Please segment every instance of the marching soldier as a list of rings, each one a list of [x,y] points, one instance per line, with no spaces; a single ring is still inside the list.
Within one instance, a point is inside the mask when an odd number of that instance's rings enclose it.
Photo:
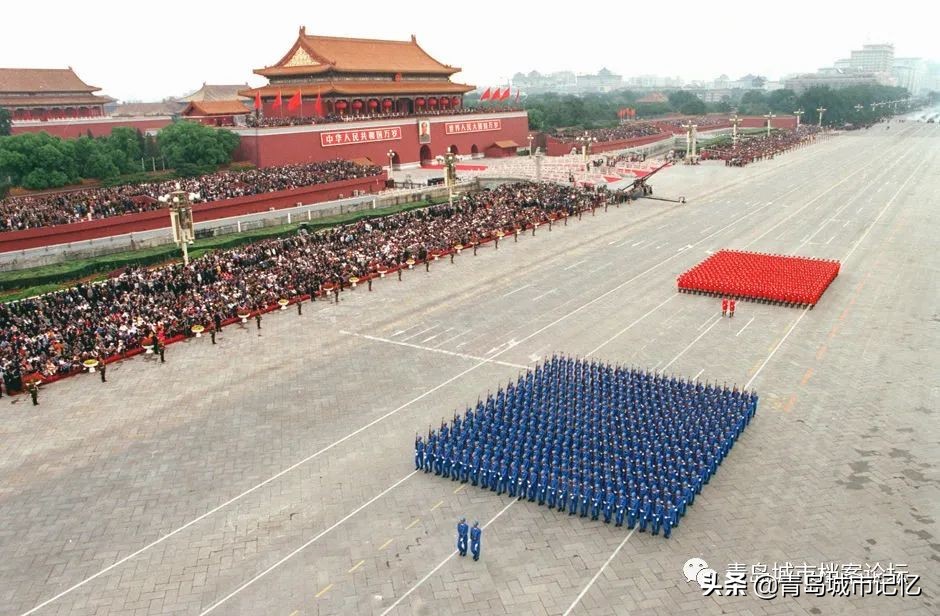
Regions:
[[[479,526],[479,522],[475,521],[472,528],[470,530],[470,549],[473,555],[473,560],[478,561],[480,556],[481,548],[481,544],[482,530]]]
[[[734,300],[733,298],[729,300],[729,306],[728,304],[729,312],[729,317],[733,318],[735,310],[735,298]]]
[[[29,383],[28,388],[32,401],[33,406],[39,405],[38,399],[38,395],[39,389],[37,380],[31,380]]]
[[[107,366],[103,355],[98,358],[100,369],[100,378],[102,383],[106,383],[106,372]]]
[[[722,317],[725,317],[727,313],[729,306],[728,300],[727,298],[723,298],[721,303],[722,309]]]
[[[457,549],[460,556],[465,557],[467,553],[467,547],[468,533],[469,529],[465,518],[462,517],[459,521],[457,527]]]

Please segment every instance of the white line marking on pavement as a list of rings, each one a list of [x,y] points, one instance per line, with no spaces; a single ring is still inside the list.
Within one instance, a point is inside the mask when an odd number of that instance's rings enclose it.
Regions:
[[[567,271],[576,267],[588,261],[586,260],[588,259],[583,259],[579,261],[568,266],[564,268],[563,267],[564,271]]]
[[[406,341],[414,338],[420,335],[435,329],[439,325],[434,325],[418,332],[401,339],[402,341]]]
[[[799,323],[808,312],[810,308],[804,308],[798,318],[794,322],[786,333],[774,347],[770,353],[757,370],[743,387],[748,390],[753,382],[783,344]]]
[[[677,355],[668,363],[664,366],[663,366],[662,370],[664,371],[677,360],[687,351],[699,340],[704,336],[716,325],[721,321],[722,317],[718,316],[715,319],[711,326],[710,326],[702,332],[691,342]]]
[[[407,328],[403,329],[397,331],[392,334],[391,333],[392,337],[397,336],[408,331],[417,327],[421,324],[417,323],[417,324],[411,326]]]
[[[698,379],[700,375],[704,372],[705,369],[703,368],[691,379],[694,381]]]
[[[701,330],[706,326],[714,319],[717,314],[718,313],[715,314],[710,316],[698,327],[696,331],[700,331]]]
[[[435,348],[438,348],[470,332],[473,329],[468,329],[442,341],[435,345]]]
[[[869,225],[863,234],[855,243],[842,260],[842,265],[854,253],[857,248],[868,235],[869,233],[882,216],[893,203],[897,197],[923,165],[927,162],[926,158],[917,166],[889,200],[876,217]]]
[[[711,226],[706,227],[700,231],[700,234],[704,234],[714,227],[714,225],[709,225]]]
[[[385,616],[393,610],[414,591],[432,576],[456,555],[456,550],[451,553],[427,574],[400,597],[385,610],[380,615]],[[511,499],[509,503],[491,519],[483,525],[482,529],[485,529],[498,519],[502,514],[518,501],[517,499]]]
[[[512,295],[527,288],[533,286],[530,284],[526,284],[502,295],[501,298],[504,298]]]
[[[847,219],[843,225],[843,228],[847,227],[848,225],[851,221],[850,219]]]
[[[826,243],[827,246],[829,244],[835,239],[836,235],[833,235]]]
[[[590,589],[604,571],[635,532],[636,528],[634,528],[627,535],[607,560],[596,573],[575,599],[568,609],[564,612],[563,616],[569,616],[584,596]]]
[[[417,473],[419,471],[415,470],[410,473],[341,519],[328,528],[322,531],[312,538],[269,567],[240,586],[229,594],[201,612],[200,616],[204,616],[209,613],[252,584],[263,577],[282,564],[300,552],[314,543],[340,525],[379,499]]]
[[[877,159],[851,173],[816,196],[773,225],[763,233],[745,244],[744,248],[747,248],[767,235],[777,228],[836,188],[848,181],[849,179],[873,165]]]
[[[735,335],[736,337],[740,335],[755,319],[757,317],[751,317],[751,318]]]
[[[447,355],[480,362],[491,363],[527,370],[530,366],[501,361],[483,357],[475,356],[433,347],[428,347],[417,344],[394,340],[365,334],[361,334],[344,330],[339,330],[341,334],[360,338],[372,341],[386,343],[404,347]]]
[[[611,337],[603,343],[587,353],[585,357],[589,357],[633,327],[635,325],[673,299],[678,295],[671,295],[671,296],[631,323]]]

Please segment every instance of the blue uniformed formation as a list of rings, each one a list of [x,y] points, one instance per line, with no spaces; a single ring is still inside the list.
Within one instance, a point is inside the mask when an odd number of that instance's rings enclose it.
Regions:
[[[622,526],[659,533],[661,527],[667,539],[756,412],[758,397],[755,393],[585,360],[555,356],[508,385],[453,419],[450,425],[443,422],[439,431],[430,430],[427,439],[415,437],[415,468],[534,502],[562,511]]]

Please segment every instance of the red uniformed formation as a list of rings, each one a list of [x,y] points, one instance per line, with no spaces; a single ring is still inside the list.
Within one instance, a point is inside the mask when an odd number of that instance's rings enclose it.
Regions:
[[[744,299],[773,301],[790,305],[811,306],[816,304],[828,286],[839,273],[840,265],[838,261],[740,251],[721,250],[678,277],[678,289],[683,292],[696,292]]]

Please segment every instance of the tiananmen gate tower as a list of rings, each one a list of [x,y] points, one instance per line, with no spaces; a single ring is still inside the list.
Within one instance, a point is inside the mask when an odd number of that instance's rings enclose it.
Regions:
[[[302,26],[295,42],[276,64],[253,71],[269,80],[268,85],[241,90],[239,94],[260,103],[259,114],[273,121],[262,126],[236,129],[242,138],[237,157],[261,167],[339,158],[350,159],[367,158],[379,165],[407,165],[429,160],[450,150],[459,155],[507,155],[527,140],[528,121],[526,112],[495,108],[488,110],[463,110],[463,95],[475,88],[450,79],[461,70],[434,59],[415,40],[399,41],[309,35]]]

